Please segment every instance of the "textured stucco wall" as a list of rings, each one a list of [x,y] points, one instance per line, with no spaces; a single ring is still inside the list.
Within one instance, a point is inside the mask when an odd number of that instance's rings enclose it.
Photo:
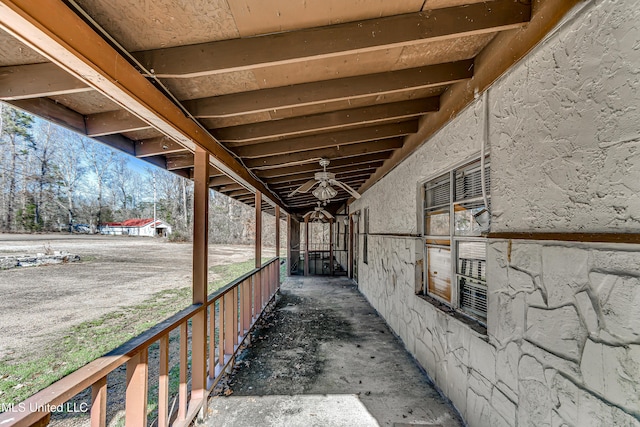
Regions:
[[[369,264],[359,263],[359,285],[362,292],[378,310],[439,387],[449,397],[470,426],[640,426],[640,246],[571,243],[492,240],[488,248],[489,315],[486,335],[482,335],[415,295],[416,272],[423,256],[421,239],[387,234],[418,234],[418,184],[479,153],[485,122],[484,102],[480,98],[350,206],[351,211],[370,208]],[[591,1],[582,11],[488,90],[489,144],[491,156],[492,231],[638,232],[640,225],[640,2],[636,0]]]

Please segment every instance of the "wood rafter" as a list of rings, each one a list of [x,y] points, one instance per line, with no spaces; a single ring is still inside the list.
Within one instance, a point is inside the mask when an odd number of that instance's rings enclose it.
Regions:
[[[297,138],[286,139],[278,141],[252,145],[234,148],[235,153],[244,158],[252,158],[272,156],[283,154],[301,152],[337,146],[355,144],[370,141],[397,137],[407,135],[416,131],[418,127],[417,119],[405,122],[361,128],[347,130],[324,134],[320,134]]]
[[[149,69],[153,69],[157,77],[188,78],[233,71],[248,70],[255,68],[365,52],[415,44],[429,40],[437,40],[492,32],[521,27],[529,20],[531,9],[529,5],[511,0],[499,0],[487,4],[483,3],[394,16],[263,36],[240,39],[227,40],[141,52],[136,53],[137,58]]]
[[[302,152],[287,154],[255,159],[247,159],[244,164],[250,168],[265,168],[290,164],[315,162],[321,158],[326,158],[330,159],[357,156],[373,153],[387,152],[402,147],[403,143],[403,138],[391,138],[385,140],[346,145],[346,146],[327,148]]]
[[[387,94],[412,91],[418,89],[444,86],[471,78],[473,74],[473,60],[464,60],[455,62],[353,77],[349,77],[259,90],[185,101],[184,105],[193,115],[199,118],[228,117],[295,107]]]
[[[389,153],[382,152],[377,153],[332,160],[326,170],[332,171],[339,167],[346,166],[357,167],[361,165],[376,164],[376,165],[381,163],[389,157]],[[298,165],[288,167],[259,170],[254,171],[260,178],[265,179],[303,173],[313,173],[321,171],[322,168],[316,163],[306,163],[308,164]]]
[[[36,98],[43,97],[84,92],[94,90],[85,83],[66,72],[56,65],[51,63],[41,63],[16,66],[0,67],[0,99],[4,101]]]
[[[155,138],[147,139],[135,142],[135,153],[136,157],[141,158],[152,156],[180,153],[185,153],[188,151],[181,145],[167,137]]]
[[[355,125],[362,126],[393,120],[410,118],[438,110],[439,104],[439,96],[429,98],[384,104],[320,114],[273,121],[254,123],[245,125],[216,129],[212,131],[217,138],[231,147],[260,142],[266,142],[286,137],[293,137],[309,133],[338,129]]]
[[[89,115],[85,118],[87,133],[88,137],[94,137],[99,136],[148,129],[152,127],[147,123],[128,111],[124,110],[116,110]]]

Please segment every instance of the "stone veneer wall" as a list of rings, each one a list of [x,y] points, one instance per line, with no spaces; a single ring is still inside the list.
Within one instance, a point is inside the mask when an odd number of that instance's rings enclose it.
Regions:
[[[488,115],[480,98],[354,203],[350,211],[370,207],[369,264],[359,263],[359,289],[387,321],[444,394],[448,396],[470,426],[640,426],[640,246],[512,240],[491,240],[488,246],[487,277],[489,292],[487,335],[479,333],[415,295],[416,273],[423,255],[422,240],[405,236],[419,234],[418,193],[420,183],[479,153],[485,120],[488,116],[491,157],[492,231],[607,232],[640,232],[640,2],[631,0],[589,1],[580,12],[488,90]]]

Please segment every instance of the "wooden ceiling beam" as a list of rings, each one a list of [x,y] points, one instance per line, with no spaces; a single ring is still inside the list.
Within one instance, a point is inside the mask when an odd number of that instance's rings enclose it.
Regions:
[[[281,167],[288,164],[305,163],[314,162],[322,158],[326,158],[330,159],[364,155],[365,154],[384,152],[391,151],[402,147],[404,138],[399,137],[376,141],[321,149],[254,159],[248,159],[244,161],[245,165],[250,168],[267,168],[273,166],[277,166]]]
[[[214,189],[217,191],[225,194],[232,191],[236,191],[241,189],[245,189],[246,191],[246,188],[240,184],[236,183],[231,183],[222,186],[218,186]]]
[[[211,177],[209,181],[209,186],[212,187],[218,187],[236,183],[236,181],[229,177],[222,175],[224,176],[221,176]]]
[[[28,99],[85,92],[94,90],[90,86],[73,76],[56,65],[52,63],[42,63],[25,65],[0,67],[0,99],[5,101],[12,100]]]
[[[446,86],[473,77],[473,60],[463,60],[456,62],[432,65],[415,68],[343,78],[251,91],[184,101],[183,104],[195,117],[202,118],[229,117],[323,103],[371,96],[411,91],[418,89]]]
[[[187,154],[174,155],[166,156],[166,160],[167,170],[173,171],[179,169],[194,168],[194,157],[192,153]]]
[[[167,137],[158,137],[136,141],[135,144],[135,157],[142,158],[151,156],[181,153],[185,153],[188,151],[180,144]]]
[[[403,136],[413,133],[418,129],[418,120],[405,121],[405,122],[359,128],[335,132],[324,134],[320,134],[297,138],[286,139],[278,141],[252,145],[233,148],[232,150],[239,156],[243,158],[254,158],[272,156],[291,153],[296,153],[319,149],[360,143],[369,141],[378,140]]]
[[[350,157],[332,160],[327,169],[328,171],[332,171],[338,167],[347,166],[355,167],[359,165],[377,165],[385,160],[389,157],[389,153],[381,152],[359,156]],[[260,170],[256,170],[255,173],[262,179],[298,174],[306,172],[317,172],[322,169],[318,163],[306,163],[308,164],[297,165],[288,167]]]
[[[211,154],[210,160],[214,166],[260,192],[286,211],[287,207],[257,179],[229,152],[214,138],[181,110],[174,102],[158,89],[123,56],[62,0],[49,0],[45,8],[38,2],[23,0],[0,0],[0,26],[7,33],[43,55],[49,60],[95,89],[158,130],[192,151],[198,146]]]
[[[363,126],[396,119],[405,119],[431,112],[437,111],[439,106],[439,97],[428,98],[376,105],[294,118],[249,124],[212,130],[213,135],[228,146],[239,146],[252,143],[267,142],[281,138],[298,136],[310,133],[338,129],[351,126]]]
[[[85,120],[87,129],[87,135],[91,137],[149,129],[153,127],[135,115],[126,110],[117,110],[115,111],[110,111],[93,114],[86,116]]]
[[[254,37],[218,41],[138,52],[134,54],[147,69],[153,69],[156,76],[163,78],[189,78],[234,71],[249,70],[259,67],[288,64],[316,59],[342,56],[426,42],[493,32],[520,27],[528,22],[531,12],[530,4],[509,0],[495,1],[393,16]]]
[[[316,168],[316,170],[314,171],[298,174],[274,177],[275,178],[265,179],[265,181],[272,189],[274,184],[288,183],[313,179],[316,172],[321,172],[322,168]],[[363,165],[363,167],[345,166],[340,168],[336,168],[327,171],[334,173],[339,176],[341,174],[352,172],[359,172],[367,171],[370,173],[383,163],[381,162]]]

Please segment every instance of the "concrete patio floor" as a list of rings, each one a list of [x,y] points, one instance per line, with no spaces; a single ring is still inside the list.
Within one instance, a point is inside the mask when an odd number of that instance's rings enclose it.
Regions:
[[[252,344],[238,356],[235,370],[226,382],[218,388],[219,396],[213,397],[209,405],[207,426],[393,426],[426,425],[447,427],[460,426],[462,422],[453,407],[442,398],[387,326],[359,292],[353,282],[345,278],[293,277],[286,280],[273,311],[265,317],[252,337]]]

